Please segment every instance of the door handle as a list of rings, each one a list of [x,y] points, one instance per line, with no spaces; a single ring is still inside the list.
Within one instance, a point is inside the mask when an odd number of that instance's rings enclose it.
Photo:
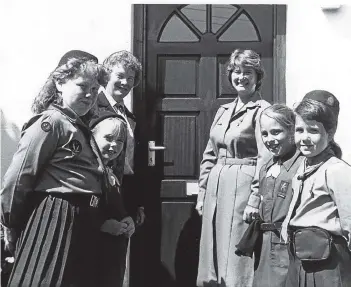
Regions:
[[[155,166],[155,151],[164,150],[167,148],[163,146],[155,146],[155,141],[149,141],[148,144],[148,166]]]

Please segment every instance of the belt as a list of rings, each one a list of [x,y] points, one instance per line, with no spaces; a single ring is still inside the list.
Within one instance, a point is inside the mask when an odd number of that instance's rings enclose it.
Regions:
[[[263,231],[271,231],[280,230],[282,226],[282,222],[276,222],[272,223],[261,223],[260,228]]]
[[[100,203],[101,198],[101,194],[95,194],[71,193],[67,193],[51,192],[50,191],[49,196],[66,200],[73,204],[76,204],[82,206],[89,206],[93,208],[98,208]]]
[[[217,159],[217,163],[225,165],[244,165],[255,166],[257,163],[257,159],[253,158],[243,158],[241,159],[237,158],[223,157]]]

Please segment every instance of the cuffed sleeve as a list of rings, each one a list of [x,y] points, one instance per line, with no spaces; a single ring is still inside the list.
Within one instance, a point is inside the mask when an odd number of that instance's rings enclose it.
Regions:
[[[342,230],[344,236],[347,240],[349,250],[351,251],[351,184],[350,180],[351,176],[351,166],[343,162],[334,165],[326,171],[326,176],[327,184],[331,195],[337,207],[338,213],[340,218],[340,222]]]
[[[57,146],[60,133],[60,129],[59,124],[54,121],[47,113],[43,115],[32,118],[22,132],[21,138],[19,142],[18,148],[4,177],[3,188],[1,191],[1,223],[8,228],[17,228],[25,222],[26,201],[29,193],[32,192],[36,182],[45,164],[52,156]]]

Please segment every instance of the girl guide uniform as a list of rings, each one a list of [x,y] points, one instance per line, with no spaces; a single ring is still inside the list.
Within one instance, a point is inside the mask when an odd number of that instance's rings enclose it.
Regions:
[[[328,148],[320,156],[322,160],[321,164],[307,168],[304,160],[300,166],[292,182],[294,194],[287,217],[291,218],[289,225],[289,241],[290,263],[286,287],[300,286],[305,287],[351,287],[351,191],[351,167],[345,162],[334,156],[333,151]]]
[[[263,222],[260,227],[263,236],[260,255],[257,269],[255,270],[253,286],[280,287],[284,287],[288,270],[289,260],[287,248],[287,244],[281,240],[280,235],[281,226],[288,211],[292,197],[292,187],[291,182],[293,177],[303,158],[299,150],[294,149],[282,158],[272,158],[261,168],[260,175],[259,195],[262,197],[259,209],[260,217]]]
[[[17,151],[4,178],[4,187],[1,193],[1,223],[6,227],[15,230],[18,236],[14,267],[8,286],[98,286],[95,282],[95,269],[97,248],[96,244],[101,223],[99,207],[103,190],[104,179],[102,170],[99,166],[100,159],[99,154],[95,154],[92,148],[96,147],[89,130],[80,119],[72,110],[55,105],[51,105],[48,109],[32,118],[24,127]]]

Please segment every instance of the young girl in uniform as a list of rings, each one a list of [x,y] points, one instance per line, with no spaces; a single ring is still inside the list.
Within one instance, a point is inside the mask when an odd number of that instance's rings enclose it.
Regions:
[[[104,181],[102,161],[89,129],[80,118],[86,114],[96,102],[99,86],[100,68],[95,57],[87,53],[69,53],[62,58],[58,67],[53,71],[39,94],[35,99],[32,108],[36,115],[24,126],[18,149],[4,178],[3,189],[1,193],[1,224],[15,231],[19,238],[12,233],[12,237],[7,238],[8,246],[17,243],[14,266],[8,286],[96,286],[97,240],[101,225],[99,206]]]
[[[134,224],[130,224],[132,221],[125,210],[120,190],[123,174],[123,170],[125,158],[127,135],[127,126],[123,117],[115,113],[104,111],[98,114],[98,117],[92,119],[90,125],[104,162],[107,167],[109,183],[109,188],[106,195],[106,203],[103,211],[105,220],[101,228],[102,233],[100,235],[99,252],[101,256],[99,260],[98,273],[98,280],[99,286],[106,287],[111,286],[122,287],[126,263],[126,254],[124,250],[124,246],[119,239],[121,236],[129,239],[134,232]],[[111,164],[114,164],[115,170],[119,170],[118,167],[122,167],[121,171],[117,174],[113,172]]]
[[[334,140],[334,135],[336,131],[339,111],[339,103],[335,96],[326,91],[317,90],[308,93],[296,108],[295,141],[297,146],[306,158],[302,162],[292,182],[293,192],[294,192],[290,207],[282,228],[282,238],[289,240],[289,257],[290,261],[286,286],[291,287],[299,286],[314,287],[351,287],[351,167],[341,159],[341,150]]]
[[[281,287],[285,286],[289,260],[288,256],[287,245],[280,240],[280,231],[282,223],[288,211],[292,196],[291,181],[302,159],[301,153],[296,148],[294,141],[295,114],[290,108],[280,104],[276,104],[263,111],[260,119],[261,133],[263,142],[273,157],[260,169],[260,180],[259,195],[262,197],[260,206],[247,206],[245,213],[251,213],[250,216],[259,213],[263,222],[260,229],[263,234],[262,247],[257,269],[255,270],[253,286],[272,287]]]

